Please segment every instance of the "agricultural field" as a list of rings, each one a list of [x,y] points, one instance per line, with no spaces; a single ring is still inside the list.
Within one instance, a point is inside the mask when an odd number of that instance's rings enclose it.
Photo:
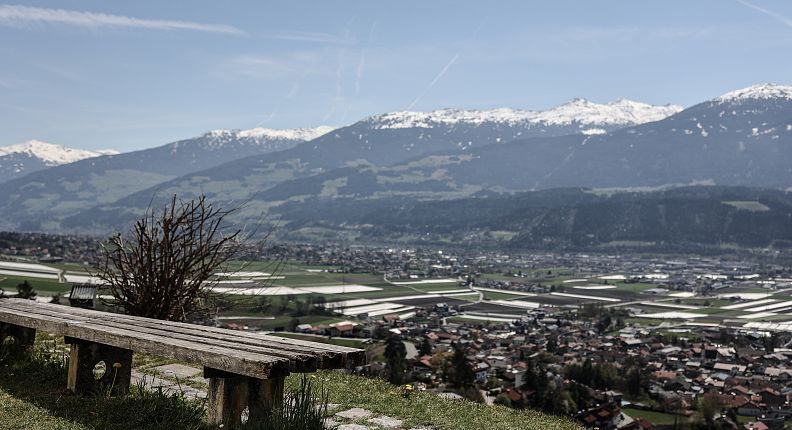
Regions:
[[[541,285],[552,287],[549,292],[539,293],[478,286],[470,287],[461,279],[416,279],[394,280],[368,273],[336,273],[336,267],[303,265],[295,262],[237,262],[229,266],[237,270],[218,274],[219,283],[214,287],[215,296],[225,301],[217,316],[221,320],[266,330],[284,330],[302,324],[331,324],[367,316],[374,318],[395,314],[404,319],[415,317],[418,310],[443,303],[459,311],[454,320],[496,323],[514,320],[539,309],[549,313],[579,309],[585,305],[626,309],[632,316],[627,323],[643,325],[654,325],[664,322],[675,324],[687,323],[740,326],[750,323],[784,323],[792,320],[792,289],[774,289],[746,286],[723,288],[704,296],[691,292],[673,291],[664,286],[659,274],[656,281],[630,283],[622,275],[581,276],[568,269],[556,267],[525,273],[523,278],[504,275],[482,275],[477,283],[489,279],[524,282],[527,276],[541,277]],[[72,283],[94,281],[81,265],[61,264],[46,265],[23,263],[0,262],[0,287],[10,294],[14,293],[17,285],[27,279],[43,301],[52,295],[68,293]],[[315,313],[316,303],[324,303],[333,312]]]

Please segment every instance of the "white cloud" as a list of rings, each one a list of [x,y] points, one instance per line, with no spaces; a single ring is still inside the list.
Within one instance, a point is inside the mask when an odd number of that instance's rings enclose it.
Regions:
[[[271,39],[290,41],[322,43],[344,45],[352,45],[356,41],[348,37],[342,37],[327,33],[315,32],[287,31],[282,31],[280,32],[272,32],[261,34],[261,37]]]
[[[241,75],[259,78],[279,78],[294,74],[296,70],[293,65],[282,60],[263,56],[253,55],[246,55],[233,58],[229,63],[233,71]]]
[[[244,34],[244,32],[232,26],[217,24],[206,24],[187,21],[140,19],[126,16],[80,11],[11,5],[0,5],[0,25],[21,26],[26,26],[38,24],[59,24],[93,28],[137,28],[161,30],[185,30],[231,34]]]

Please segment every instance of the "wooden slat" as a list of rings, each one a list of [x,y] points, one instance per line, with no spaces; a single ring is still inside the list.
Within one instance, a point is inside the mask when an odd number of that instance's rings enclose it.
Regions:
[[[132,325],[109,318],[89,317],[81,315],[71,315],[63,312],[50,310],[42,307],[18,306],[10,302],[5,308],[28,312],[31,316],[42,315],[53,317],[76,317],[83,321],[114,328],[125,329],[130,331],[159,336],[166,339],[178,339],[193,342],[197,344],[213,345],[244,352],[249,352],[283,358],[290,360],[290,370],[294,372],[313,372],[317,370],[319,361],[316,355],[300,353],[281,349],[277,349],[254,345],[248,345],[216,339],[210,339],[192,334],[185,334],[170,330],[164,330],[160,328],[141,325]]]
[[[292,372],[311,372],[319,368],[337,368],[345,366],[343,354],[335,352],[319,350],[301,346],[286,346],[281,343],[271,342],[219,333],[205,332],[183,327],[152,323],[146,319],[110,313],[86,313],[77,308],[71,308],[63,306],[45,308],[38,306],[23,305],[13,302],[5,305],[17,309],[33,310],[54,309],[51,312],[61,315],[67,314],[105,322],[113,322],[124,325],[124,328],[132,329],[139,327],[149,330],[159,330],[166,335],[190,335],[190,340],[208,343],[224,342],[224,346],[236,349],[247,350],[275,355],[295,360],[299,366],[293,367]],[[267,351],[258,349],[266,347]],[[226,332],[235,333],[231,329]],[[255,349],[247,349],[251,346]]]
[[[289,372],[289,360],[260,354],[242,352],[237,350],[141,333],[124,329],[103,326],[90,322],[44,315],[32,315],[24,310],[11,309],[0,301],[0,321],[45,331],[56,334],[131,350],[203,364],[210,367],[234,373],[262,379],[286,376]]]
[[[71,315],[78,315],[87,317],[110,318],[132,325],[144,325],[151,328],[157,326],[182,333],[208,337],[213,339],[224,340],[271,348],[281,348],[285,350],[318,355],[320,359],[319,367],[327,368],[352,367],[366,363],[365,351],[359,349],[267,335],[175,322],[82,309],[51,304],[35,303],[30,301],[18,299],[5,299],[4,302],[18,306],[26,306],[32,309],[47,308]]]
[[[301,345],[310,347],[319,350],[324,350],[340,352],[358,353],[362,351],[360,349],[308,341],[299,340],[270,335],[266,335],[212,327],[169,321],[119,314],[110,313],[87,309],[66,307],[66,306],[44,303],[35,303],[28,300],[18,299],[7,299],[12,302],[21,303],[30,306],[42,306],[55,308],[67,312],[72,312],[82,315],[103,315],[101,316],[113,315],[114,317],[125,318],[132,321],[145,321],[163,325],[181,327],[208,332],[221,333],[235,336],[280,343],[284,343],[290,346],[295,345]]]

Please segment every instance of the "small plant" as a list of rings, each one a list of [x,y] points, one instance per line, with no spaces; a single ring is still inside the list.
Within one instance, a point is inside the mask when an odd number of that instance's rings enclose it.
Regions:
[[[409,399],[414,391],[414,388],[412,384],[405,384],[402,388],[401,393],[402,397],[406,399]]]
[[[324,418],[327,413],[327,395],[323,389],[318,389],[318,397],[315,393],[316,391],[310,377],[303,376],[298,387],[287,395],[282,406],[272,411],[272,413],[259,422],[249,422],[241,428],[245,430],[324,430]]]
[[[24,299],[34,299],[37,295],[32,286],[26,279],[21,283],[16,286],[17,292],[17,297]]]

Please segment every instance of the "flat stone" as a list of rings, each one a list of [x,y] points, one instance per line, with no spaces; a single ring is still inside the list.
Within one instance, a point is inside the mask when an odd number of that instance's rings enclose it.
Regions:
[[[197,389],[184,384],[177,384],[172,381],[164,379],[158,376],[144,374],[138,371],[133,369],[131,377],[131,384],[135,385],[142,384],[147,391],[157,391],[161,388],[164,394],[170,395],[182,393],[187,399],[205,399],[207,395],[206,391]]]
[[[369,418],[372,414],[372,412],[361,408],[353,408],[348,410],[336,413],[336,416],[350,420],[363,419]],[[353,428],[348,430],[354,430]]]
[[[316,404],[314,408],[318,411],[326,410],[327,412],[331,412],[340,408],[341,406],[340,404],[329,403],[325,404]]]
[[[334,429],[341,425],[341,423],[332,419],[333,418],[328,418],[324,420],[323,428],[328,429]]]
[[[336,428],[336,430],[371,430],[371,428],[364,425],[354,424],[343,424]]]
[[[369,422],[386,428],[398,428],[402,426],[403,420],[391,417],[385,416],[369,419]]]
[[[152,369],[162,375],[163,377],[184,380],[190,379],[195,377],[202,371],[196,368],[180,364],[169,364],[156,367]]]

